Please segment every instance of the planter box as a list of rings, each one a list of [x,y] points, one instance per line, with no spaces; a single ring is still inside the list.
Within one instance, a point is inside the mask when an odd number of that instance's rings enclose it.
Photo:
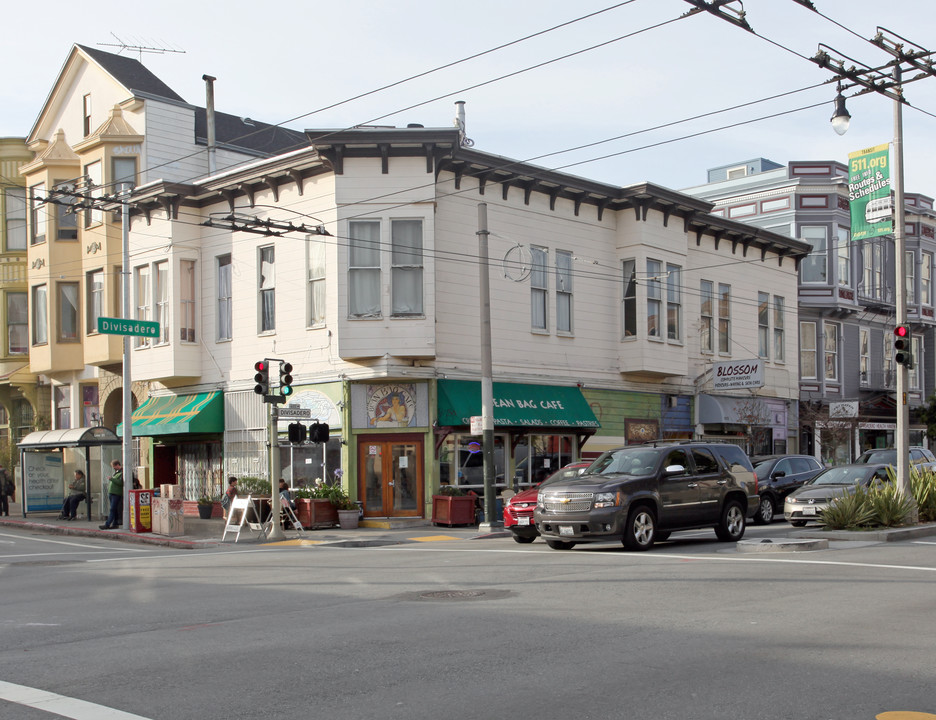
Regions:
[[[186,517],[199,518],[200,514],[198,509],[198,505],[197,501],[192,501],[184,500],[183,503],[183,515]],[[220,502],[212,502],[212,509],[211,518],[223,518],[223,511]]]
[[[436,525],[445,525],[449,526],[460,525],[475,525],[475,496],[458,496],[432,495],[432,516],[431,521]]]
[[[303,527],[311,529],[325,527],[331,527],[339,524],[337,509],[329,500],[320,498],[300,498],[295,500],[297,518]]]

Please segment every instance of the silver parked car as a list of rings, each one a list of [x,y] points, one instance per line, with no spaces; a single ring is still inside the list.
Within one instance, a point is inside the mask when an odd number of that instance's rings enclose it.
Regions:
[[[809,482],[787,496],[784,503],[784,518],[794,526],[801,527],[810,522],[821,521],[820,514],[835,499],[853,491],[856,486],[867,487],[876,482],[888,482],[888,464],[853,464],[830,468],[817,475]]]

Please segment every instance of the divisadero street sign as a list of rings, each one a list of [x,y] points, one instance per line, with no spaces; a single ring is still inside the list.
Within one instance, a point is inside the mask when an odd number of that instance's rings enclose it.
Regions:
[[[102,317],[99,317],[97,324],[98,332],[104,334],[128,335],[158,338],[160,333],[159,322]]]

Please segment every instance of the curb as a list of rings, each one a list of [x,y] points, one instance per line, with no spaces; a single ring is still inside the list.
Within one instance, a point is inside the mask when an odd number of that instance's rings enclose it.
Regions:
[[[220,544],[220,540],[200,540],[155,536],[151,533],[138,533],[109,530],[97,530],[81,528],[60,526],[55,524],[36,522],[27,520],[13,520],[5,519],[0,522],[0,526],[10,527],[56,535],[102,538],[126,542],[184,549],[196,549],[215,546]]]

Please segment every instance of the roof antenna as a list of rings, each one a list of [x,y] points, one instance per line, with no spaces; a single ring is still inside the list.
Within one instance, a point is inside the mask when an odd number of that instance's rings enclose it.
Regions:
[[[116,54],[120,54],[126,50],[138,53],[141,63],[143,53],[163,54],[168,53],[176,53],[185,54],[186,50],[164,47],[156,47],[152,45],[134,44],[130,44],[125,42],[114,33],[112,31],[111,34],[118,43],[98,43],[96,45],[120,48]]]

